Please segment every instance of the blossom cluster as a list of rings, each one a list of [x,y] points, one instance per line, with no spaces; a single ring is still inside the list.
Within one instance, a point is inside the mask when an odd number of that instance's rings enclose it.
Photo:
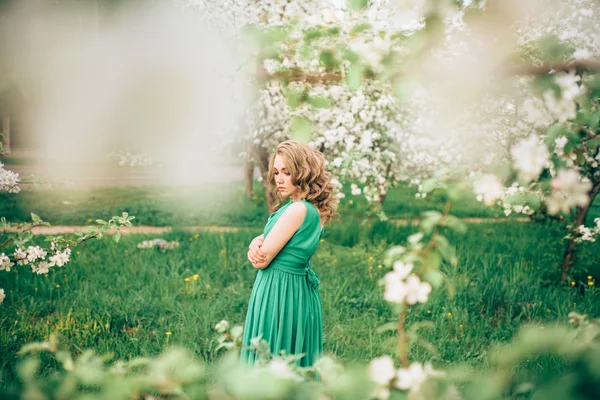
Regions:
[[[393,388],[400,390],[407,391],[414,395],[420,391],[423,384],[429,377],[439,377],[444,376],[443,372],[438,370],[434,370],[430,363],[422,364],[418,362],[414,362],[406,368],[400,368],[396,370],[392,358],[388,356],[372,359],[369,365],[370,378],[376,385],[374,389],[373,396],[378,399],[388,399],[390,396],[390,389]]]
[[[21,189],[18,185],[20,181],[19,174],[13,172],[9,170],[4,169],[4,165],[0,162],[0,192],[5,191],[9,193],[19,193]]]
[[[594,221],[595,226],[589,227],[584,226],[586,225],[580,225],[573,231],[571,224],[567,227],[571,232],[565,236],[565,239],[574,239],[578,243],[585,241],[591,242],[595,242],[598,235],[600,235],[600,218],[595,218]]]
[[[393,265],[393,271],[387,272],[384,278],[385,284],[384,299],[391,303],[405,303],[411,305],[418,303],[425,303],[432,288],[428,282],[421,282],[420,278],[416,275],[411,273],[413,266],[412,264],[406,264],[400,261],[396,261]]]
[[[61,267],[68,263],[71,255],[71,249],[67,247],[65,250],[57,250],[54,254],[47,258],[48,253],[43,249],[38,246],[30,246],[26,249],[16,248],[13,255],[14,259],[18,265],[30,265],[34,273],[41,274],[48,273],[50,268],[56,266]],[[15,264],[9,260],[8,256],[3,253],[0,256],[0,270],[10,271],[10,268]]]

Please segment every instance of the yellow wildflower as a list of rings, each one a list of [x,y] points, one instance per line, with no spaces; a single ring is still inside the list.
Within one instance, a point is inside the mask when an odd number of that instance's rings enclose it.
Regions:
[[[169,331],[167,333],[166,331],[166,336],[169,337],[173,334]]]
[[[88,218],[87,222],[91,222],[94,220],[92,218]]]
[[[571,285],[574,286],[575,284],[574,280],[573,282],[572,280]]]
[[[374,259],[371,255],[368,260],[370,262],[374,260],[372,259]]]
[[[594,282],[593,281],[589,281],[588,284],[590,286],[594,286]]]
[[[59,286],[57,283],[56,288],[60,288],[60,284]]]
[[[451,311],[450,313],[449,311],[447,315],[449,316],[447,317],[449,317],[453,316],[452,315]]]
[[[199,238],[199,234],[197,232],[194,236],[194,238],[198,239]]]
[[[185,282],[189,282],[190,280],[191,279],[187,277],[185,278],[184,279]]]
[[[198,274],[194,274],[193,276],[193,280],[198,280],[199,276]]]
[[[382,265],[380,263],[378,266],[378,269],[382,269]]]
[[[463,327],[463,324],[459,324],[459,326],[462,330]]]

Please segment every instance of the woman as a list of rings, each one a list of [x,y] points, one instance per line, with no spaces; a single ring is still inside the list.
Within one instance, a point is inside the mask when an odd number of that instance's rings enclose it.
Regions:
[[[269,216],[262,235],[255,238],[249,246],[248,259],[258,271],[249,302],[243,338],[243,347],[249,347],[252,338],[259,337],[269,342],[271,353],[278,355],[283,351],[287,355],[303,355],[297,363],[301,366],[310,366],[322,355],[322,307],[318,291],[319,279],[310,267],[309,262],[318,245],[323,233],[323,226],[331,221],[337,206],[337,199],[334,195],[334,188],[330,180],[330,173],[324,169],[324,159],[321,153],[299,143],[289,140],[280,144],[270,161],[268,179],[275,186],[279,202],[277,210]],[[258,358],[253,351],[243,348],[241,354],[242,361],[252,366]],[[281,200],[289,197],[289,202],[281,205]]]

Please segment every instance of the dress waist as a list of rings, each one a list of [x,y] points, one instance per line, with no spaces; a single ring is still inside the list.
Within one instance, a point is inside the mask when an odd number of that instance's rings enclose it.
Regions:
[[[276,263],[269,266],[269,268],[296,275],[303,275],[307,277],[307,282],[309,286],[315,289],[319,286],[320,280],[318,276],[311,268],[309,262],[303,267],[293,266],[277,263]]]

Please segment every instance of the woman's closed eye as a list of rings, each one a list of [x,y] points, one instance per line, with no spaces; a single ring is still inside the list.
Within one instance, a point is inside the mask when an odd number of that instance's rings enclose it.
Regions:
[[[288,176],[292,175],[288,172],[283,173],[287,176]],[[274,172],[274,175],[278,175],[280,173],[278,172]]]

